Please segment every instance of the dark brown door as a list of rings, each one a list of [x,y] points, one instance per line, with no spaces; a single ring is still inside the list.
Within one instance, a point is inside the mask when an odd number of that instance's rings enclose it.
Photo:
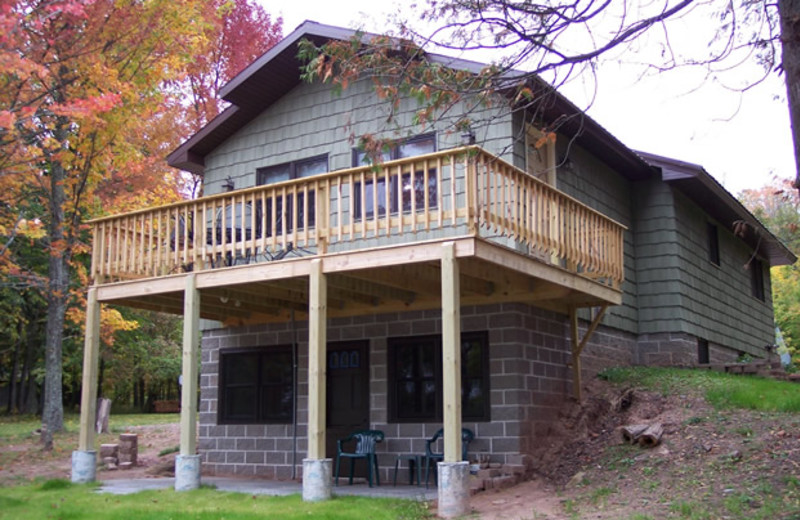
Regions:
[[[369,384],[368,341],[357,341],[355,342],[340,342],[328,344],[327,365],[327,433],[326,446],[327,456],[335,460],[337,449],[337,440],[345,438],[352,432],[369,428]],[[356,461],[356,476],[366,476],[366,465],[364,461]],[[343,461],[340,475],[349,475],[349,461]]]

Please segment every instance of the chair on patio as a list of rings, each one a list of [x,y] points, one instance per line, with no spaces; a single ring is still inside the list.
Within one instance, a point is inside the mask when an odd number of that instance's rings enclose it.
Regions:
[[[349,485],[353,484],[354,465],[356,459],[364,459],[367,463],[368,486],[372,488],[373,472],[373,466],[377,485],[380,485],[377,456],[376,453],[376,444],[384,440],[384,433],[379,430],[363,430],[354,432],[344,439],[337,440],[337,449],[335,475],[336,479],[336,485],[338,485],[341,458],[350,458],[350,468]],[[345,451],[342,445],[355,442],[355,447],[353,451]]]
[[[437,484],[437,472],[435,464],[443,460],[444,456],[443,452],[433,451],[437,442],[443,435],[443,429],[439,429],[430,439],[426,441],[425,468],[426,488],[428,487],[430,472],[430,467],[433,462],[434,466],[434,483]],[[469,428],[462,428],[462,460],[468,460],[468,448],[469,444],[474,438],[474,434]]]

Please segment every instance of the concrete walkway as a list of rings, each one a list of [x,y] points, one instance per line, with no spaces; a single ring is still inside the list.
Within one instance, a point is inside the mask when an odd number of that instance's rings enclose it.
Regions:
[[[202,477],[200,484],[214,486],[218,491],[237,492],[253,495],[266,495],[279,496],[302,493],[302,486],[300,482],[294,481],[285,481],[246,479],[223,477]],[[437,499],[437,489],[432,486],[427,490],[424,486],[402,485],[395,486],[389,485],[375,486],[371,488],[365,483],[356,483],[352,486],[348,485],[346,478],[341,485],[333,487],[333,495],[344,495],[399,498],[424,501]],[[129,494],[147,490],[174,489],[174,478],[141,478],[139,479],[114,479],[102,481],[98,492],[114,494]]]

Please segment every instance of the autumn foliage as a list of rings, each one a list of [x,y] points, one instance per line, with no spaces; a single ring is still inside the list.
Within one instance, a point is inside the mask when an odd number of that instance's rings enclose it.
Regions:
[[[15,306],[16,312],[0,321],[0,329],[13,329],[16,322],[41,323],[45,338],[46,390],[44,419],[50,432],[61,429],[61,371],[65,329],[73,330],[67,348],[79,348],[84,305],[84,288],[91,283],[85,272],[91,245],[86,221],[91,218],[179,200],[190,192],[189,179],[165,164],[164,156],[218,110],[217,89],[194,89],[198,85],[220,85],[242,65],[264,51],[280,31],[280,21],[259,28],[270,20],[260,7],[252,7],[247,0],[209,1],[199,0],[0,0],[0,269],[0,291],[10,291],[37,304]],[[103,344],[113,345],[116,330],[131,330],[137,324],[109,307],[102,312]],[[187,99],[200,100],[207,106],[201,113],[187,109]],[[15,334],[7,340],[18,350],[23,335]]]

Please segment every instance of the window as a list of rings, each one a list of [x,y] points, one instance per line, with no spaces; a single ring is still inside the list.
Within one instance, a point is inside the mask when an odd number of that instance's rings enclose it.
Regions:
[[[327,154],[301,160],[258,169],[257,174],[257,185],[264,185],[321,174],[328,171],[328,159]],[[282,234],[284,221],[285,221],[287,233],[293,231],[294,208],[297,207],[298,229],[304,229],[306,220],[304,213],[304,193],[287,194],[285,204],[282,196],[275,197],[275,228],[278,235]],[[269,198],[266,202],[266,236],[271,236],[273,225],[273,199]],[[315,195],[312,189],[308,196],[308,226],[315,226]],[[256,221],[260,224],[260,203],[258,203],[259,216]]]
[[[715,265],[720,266],[720,256],[718,234],[717,226],[709,222],[707,225],[708,256],[709,261]]]
[[[697,338],[698,346],[698,364],[709,364],[710,360],[709,351],[709,343],[706,339]]]
[[[442,344],[440,335],[389,339],[389,418],[395,422],[421,422],[442,420]],[[462,419],[467,420],[485,421],[490,419],[488,344],[488,332],[462,334],[461,349]]]
[[[418,156],[435,152],[435,134],[426,134],[410,138],[382,153],[382,162]],[[414,199],[414,207],[419,208],[424,208],[425,200],[425,175],[424,170],[416,170],[413,176],[413,187],[410,172],[401,175],[402,194],[401,198],[402,211],[410,213],[412,206],[412,192]],[[377,183],[369,180],[364,183],[364,208],[367,218],[372,218],[375,213],[375,184],[377,184],[377,195],[378,216],[386,216],[386,178],[377,178]],[[437,189],[436,168],[428,168],[428,200],[429,208],[437,208]],[[396,214],[398,210],[398,191],[397,174],[389,178],[389,209],[391,213]],[[356,219],[361,218],[362,210],[362,197],[361,182],[355,184],[354,213]],[[363,150],[353,149],[353,167],[362,166],[369,163],[369,159]]]
[[[220,351],[219,420],[219,424],[244,424],[289,423],[292,417],[293,385],[292,351],[290,346]]]
[[[753,257],[749,265],[751,284],[751,292],[752,296],[762,301],[765,301],[764,276],[763,273],[763,265],[761,261]]]

